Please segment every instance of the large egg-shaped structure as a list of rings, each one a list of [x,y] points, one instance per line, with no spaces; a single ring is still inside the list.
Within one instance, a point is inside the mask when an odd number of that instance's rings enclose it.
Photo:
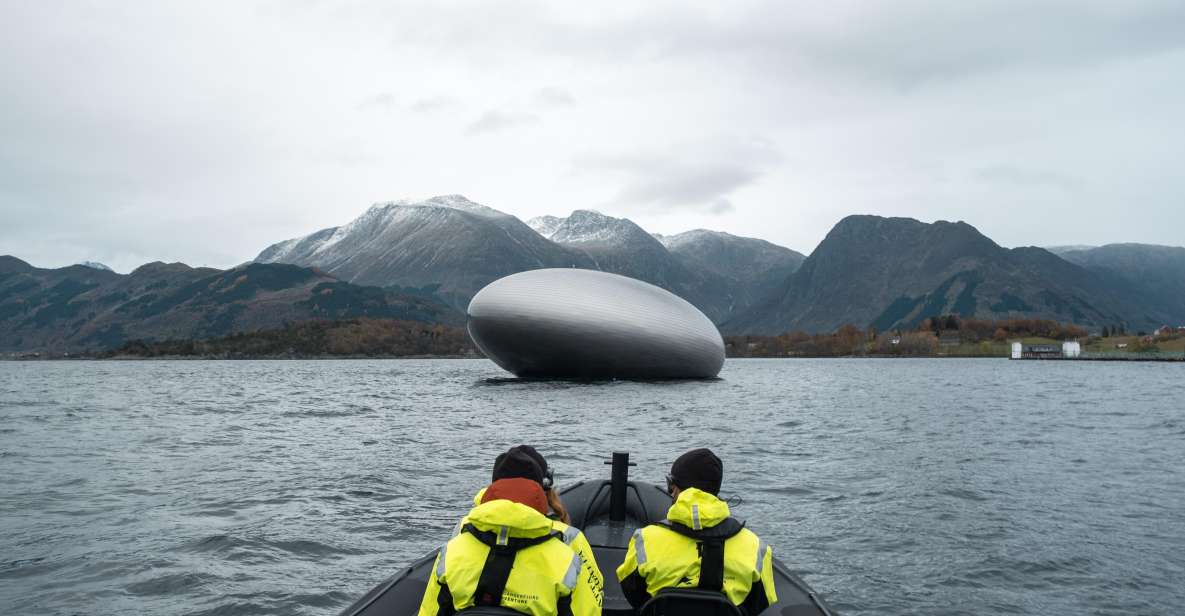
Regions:
[[[479,349],[496,364],[520,377],[606,378],[659,379],[716,377],[724,362],[724,343],[718,330],[704,314],[688,302],[663,289],[629,277],[584,269],[541,269],[514,274],[492,282],[475,295],[468,306],[468,332]]]

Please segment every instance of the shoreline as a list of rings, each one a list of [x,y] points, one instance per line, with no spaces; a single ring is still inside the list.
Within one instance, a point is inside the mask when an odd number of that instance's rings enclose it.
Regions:
[[[0,361],[14,362],[83,361],[210,361],[291,361],[326,360],[422,359],[485,359],[484,357],[467,355],[316,355],[306,356],[294,355],[277,356],[273,355],[261,356],[199,356],[177,355],[149,356],[119,355],[110,357],[88,356],[19,357],[2,357]]]
[[[91,355],[15,356],[0,357],[0,362],[18,362],[121,361],[310,361],[333,360],[449,360],[463,359],[479,360],[488,358],[478,355],[448,354],[382,355],[348,354],[338,355],[321,354],[315,355],[167,355],[156,356],[128,355],[98,356]],[[749,359],[776,360],[821,359],[867,359],[890,360],[927,359],[990,359],[1014,361],[1061,361],[1161,363],[1185,362],[1185,356],[1143,356],[1123,357],[1117,356],[1065,358],[1013,359],[1006,355],[969,355],[956,354],[910,355],[866,354],[855,355],[803,355],[760,356],[729,356],[726,360]]]

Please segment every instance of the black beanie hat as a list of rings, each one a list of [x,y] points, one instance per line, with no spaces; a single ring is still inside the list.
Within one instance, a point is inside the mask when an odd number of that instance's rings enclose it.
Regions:
[[[711,450],[704,448],[689,451],[677,458],[672,465],[670,475],[675,485],[683,489],[690,488],[696,488],[714,495],[718,494],[722,483],[723,467],[722,462]]]
[[[546,460],[533,446],[527,445],[521,445],[512,447],[510,451],[520,451],[525,453],[533,459],[542,471],[544,476],[546,476],[548,471],[548,464]]]
[[[495,461],[492,476],[492,481],[510,478],[522,478],[529,479],[542,485],[544,474],[542,469],[533,457],[517,448],[512,449],[498,456]]]

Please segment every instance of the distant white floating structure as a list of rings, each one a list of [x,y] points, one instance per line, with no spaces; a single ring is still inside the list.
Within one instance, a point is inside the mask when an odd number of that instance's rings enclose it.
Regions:
[[[490,283],[475,295],[468,306],[468,331],[476,346],[496,364],[519,377],[606,378],[664,379],[671,378],[713,378],[721,371],[725,356],[723,339],[714,324],[696,307],[668,291],[633,278],[585,269],[540,269],[510,275]]]

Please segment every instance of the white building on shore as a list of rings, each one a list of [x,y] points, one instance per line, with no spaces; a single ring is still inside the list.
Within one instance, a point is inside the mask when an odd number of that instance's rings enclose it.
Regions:
[[[1010,359],[1075,359],[1081,357],[1081,344],[1077,341],[1064,341],[1061,346],[1060,353],[1057,344],[1026,344],[1018,341],[1012,343]]]

